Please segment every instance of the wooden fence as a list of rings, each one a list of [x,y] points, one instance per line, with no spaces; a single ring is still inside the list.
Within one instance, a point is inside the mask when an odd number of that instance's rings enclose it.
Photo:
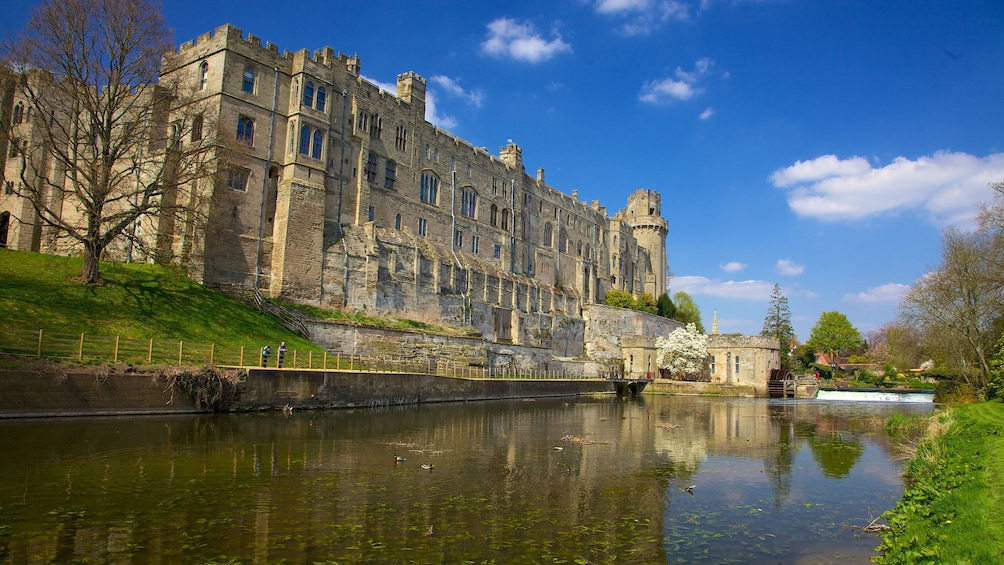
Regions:
[[[176,341],[48,332],[41,330],[29,330],[0,328],[0,354],[88,364],[103,363],[124,363],[138,365],[158,365],[242,367],[246,368],[263,367],[280,368],[277,348],[273,348],[266,364],[260,347],[231,346],[231,347]],[[472,366],[465,362],[409,359],[398,356],[376,356],[296,350],[290,349],[284,355],[281,369],[340,370],[374,372],[406,372],[469,378],[567,379],[590,378],[564,371],[546,371],[539,367],[526,369],[514,368],[504,371],[493,370],[487,367]]]

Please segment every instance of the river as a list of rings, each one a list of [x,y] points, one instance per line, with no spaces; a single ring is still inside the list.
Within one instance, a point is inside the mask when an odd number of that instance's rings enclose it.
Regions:
[[[0,563],[474,563],[773,563],[865,563],[880,540],[857,529],[893,506],[902,492],[901,464],[883,426],[890,414],[930,412],[930,405],[645,395],[636,399],[600,397],[416,405],[396,408],[279,413],[93,418],[0,421]]]

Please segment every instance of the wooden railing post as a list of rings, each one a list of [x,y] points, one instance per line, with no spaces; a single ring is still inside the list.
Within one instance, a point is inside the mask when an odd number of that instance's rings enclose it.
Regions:
[[[42,341],[43,330],[41,328],[38,333],[37,347],[36,354],[37,357],[41,357]]]
[[[78,348],[78,361],[82,361],[82,353],[84,341],[84,338],[85,334],[81,332]]]
[[[115,341],[113,353],[113,362],[117,362],[118,360],[117,358],[119,349],[120,337],[121,336],[116,335],[115,337]]]
[[[183,364],[183,341],[179,341],[179,347],[178,364],[179,366]]]

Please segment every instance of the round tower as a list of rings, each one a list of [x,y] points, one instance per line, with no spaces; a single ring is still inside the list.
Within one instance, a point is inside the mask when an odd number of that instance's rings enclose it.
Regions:
[[[655,299],[667,292],[666,281],[667,262],[666,255],[666,239],[668,231],[668,221],[661,216],[661,195],[654,190],[640,189],[628,196],[627,218],[632,227],[635,239],[640,247],[647,251],[651,262],[650,271],[645,277],[645,291],[651,294]]]

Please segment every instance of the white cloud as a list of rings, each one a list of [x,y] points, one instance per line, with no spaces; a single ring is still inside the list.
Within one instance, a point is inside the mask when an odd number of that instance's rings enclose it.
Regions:
[[[726,272],[737,272],[745,269],[747,265],[743,263],[733,261],[720,266],[721,269]]]
[[[531,24],[521,24],[510,18],[499,18],[487,24],[488,32],[487,38],[481,45],[483,53],[502,58],[507,57],[515,60],[536,63],[544,61],[564,52],[571,52],[571,46],[563,41],[559,36],[549,41],[542,38],[536,31]]]
[[[774,284],[769,282],[756,280],[736,281],[724,281],[698,276],[682,276],[672,278],[674,292],[683,291],[693,296],[714,296],[733,299],[757,301],[768,301],[772,292]]]
[[[468,91],[464,90],[460,85],[458,81],[443,75],[436,75],[431,78],[431,81],[440,86],[450,94],[461,98],[476,107],[481,107],[484,95],[483,91],[479,89]]]
[[[869,289],[863,292],[848,294],[844,297],[844,301],[866,303],[891,303],[898,302],[910,287],[899,283],[890,283]]]
[[[1004,177],[1004,152],[981,157],[948,151],[940,151],[914,160],[899,156],[886,166],[875,168],[864,158],[858,157],[842,160],[833,155],[827,155],[808,161],[799,161],[789,167],[775,171],[769,179],[776,187],[788,189],[788,205],[797,215],[826,221],[855,220],[878,215],[892,215],[905,211],[916,211],[936,225],[971,226],[978,205],[991,197],[987,184]]]
[[[686,20],[690,18],[688,4],[677,0],[595,0],[595,11],[602,15],[619,18],[623,20],[620,26],[621,33],[631,36],[644,35],[650,34],[670,20]]]
[[[698,117],[702,120],[706,120],[710,118],[714,113],[713,107],[709,107],[703,111]]]
[[[794,276],[802,274],[806,266],[797,264],[792,261],[784,259],[779,259],[776,264],[776,268],[781,275]]]
[[[656,104],[670,102],[674,100],[687,100],[705,91],[697,84],[703,77],[708,74],[714,65],[714,61],[708,58],[703,58],[696,61],[693,71],[686,71],[679,67],[674,71],[675,78],[671,77],[644,82],[639,99],[643,102]],[[704,112],[713,111],[710,108]],[[702,119],[706,118],[703,113]]]

